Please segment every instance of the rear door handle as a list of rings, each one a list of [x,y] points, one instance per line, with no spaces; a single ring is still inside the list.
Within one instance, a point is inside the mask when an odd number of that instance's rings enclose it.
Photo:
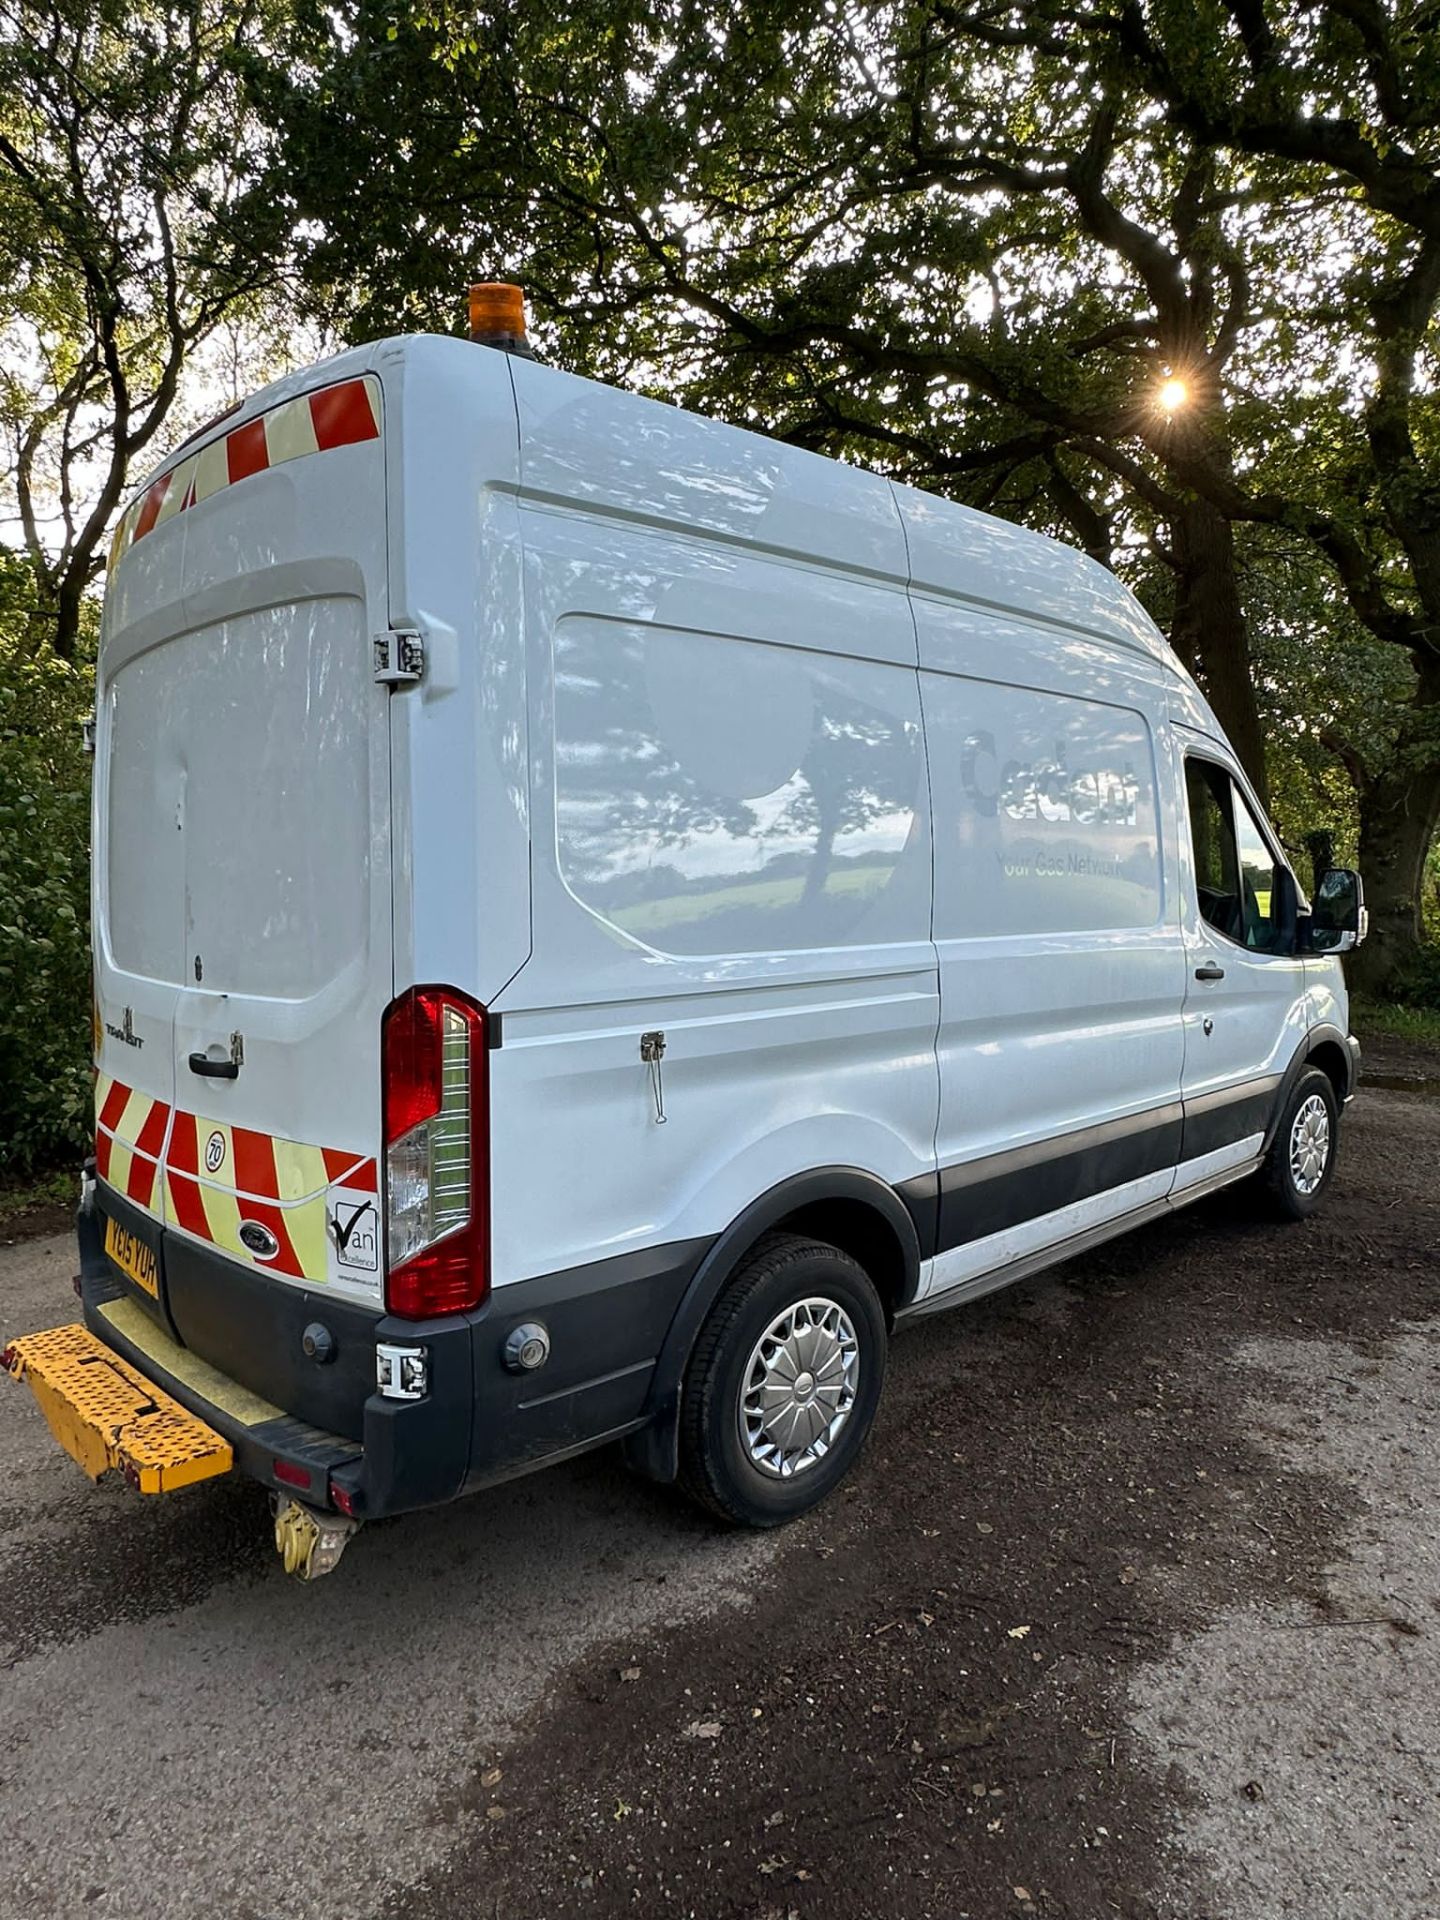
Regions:
[[[188,1057],[188,1064],[191,1071],[203,1077],[234,1079],[239,1078],[240,1062],[233,1059],[218,1061],[212,1060],[203,1052],[191,1052]]]
[[[1225,968],[1210,962],[1195,969],[1194,977],[1198,981],[1216,981],[1225,978]]]
[[[244,1060],[244,1046],[242,1034],[237,1031],[231,1034],[229,1059],[213,1060],[203,1051],[191,1052],[188,1056],[188,1064],[191,1071],[201,1077],[220,1078],[232,1080],[237,1079]]]

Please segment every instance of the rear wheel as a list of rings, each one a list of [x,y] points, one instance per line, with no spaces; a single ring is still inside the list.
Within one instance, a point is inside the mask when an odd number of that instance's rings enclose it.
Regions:
[[[776,1233],[762,1240],[723,1290],[700,1334],[686,1371],[681,1403],[680,1480],[686,1491],[709,1511],[734,1524],[762,1528],[780,1525],[817,1505],[843,1478],[861,1451],[878,1406],[885,1372],[887,1333],[884,1314],[874,1286],[855,1260],[827,1243]]]
[[[1288,1098],[1264,1165],[1262,1177],[1273,1208],[1284,1218],[1298,1221],[1316,1212],[1332,1177],[1338,1143],[1339,1103],[1330,1077],[1318,1068],[1307,1068],[1301,1073]]]

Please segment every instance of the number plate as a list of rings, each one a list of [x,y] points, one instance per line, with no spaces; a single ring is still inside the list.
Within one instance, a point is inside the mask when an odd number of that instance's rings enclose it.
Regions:
[[[159,1274],[157,1252],[113,1218],[107,1218],[104,1244],[106,1253],[134,1283],[153,1299],[159,1299]]]

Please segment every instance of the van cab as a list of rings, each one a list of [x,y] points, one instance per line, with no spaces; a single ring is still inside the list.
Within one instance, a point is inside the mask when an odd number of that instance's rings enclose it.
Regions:
[[[7,1352],[78,1459],[158,1490],[238,1467],[272,1490],[287,1565],[325,1572],[360,1521],[434,1504],[610,1441],[727,1521],[768,1527],[814,1506],[855,1462],[881,1396],[889,1334],[906,1319],[967,1301],[1233,1181],[1256,1180],[1292,1219],[1320,1204],[1359,1067],[1338,954],[1364,932],[1358,879],[1337,869],[1309,901],[1202,694],[1136,601],[1107,570],[1061,544],[869,473],[470,341],[414,336],[358,348],[267,389],[172,457],[126,508],[111,553],[98,677],[94,825],[97,1132],[79,1222],[83,1323],[15,1341]]]

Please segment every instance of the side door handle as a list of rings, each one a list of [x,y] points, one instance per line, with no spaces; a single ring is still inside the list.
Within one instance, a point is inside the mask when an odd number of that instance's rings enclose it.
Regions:
[[[1207,963],[1195,969],[1194,977],[1197,981],[1208,982],[1222,980],[1225,976],[1225,968],[1213,963]]]

